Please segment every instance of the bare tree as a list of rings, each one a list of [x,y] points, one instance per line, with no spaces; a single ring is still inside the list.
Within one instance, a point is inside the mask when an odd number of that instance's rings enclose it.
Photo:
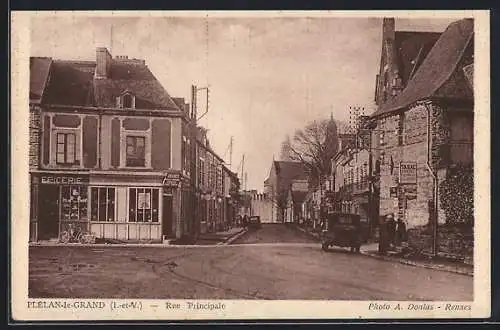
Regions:
[[[331,160],[337,152],[338,145],[337,124],[332,115],[330,119],[318,120],[311,121],[303,128],[296,131],[290,145],[291,159],[302,162],[306,166],[309,171],[309,178],[311,186],[318,186],[330,172],[330,168]]]

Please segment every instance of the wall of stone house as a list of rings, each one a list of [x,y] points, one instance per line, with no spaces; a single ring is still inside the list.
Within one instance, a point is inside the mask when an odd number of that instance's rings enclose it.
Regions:
[[[41,123],[41,119],[40,108],[37,106],[30,106],[29,121],[29,169],[32,170],[38,168],[40,163],[40,139]]]
[[[274,207],[273,209],[272,201],[267,198],[264,194],[256,194],[252,196],[251,205],[252,215],[260,216],[261,222],[265,223],[269,223],[276,222],[276,218],[273,215]]]
[[[378,129],[385,130],[384,140],[385,144],[380,146],[384,154],[384,161],[381,166],[380,185],[380,215],[391,213],[397,215],[398,211],[397,199],[390,196],[390,186],[397,186],[399,178],[399,162],[417,162],[417,194],[416,199],[407,200],[405,218],[408,229],[427,224],[429,220],[429,201],[432,201],[433,187],[433,179],[427,167],[427,118],[426,109],[422,104],[412,108],[405,112],[403,121],[404,141],[403,145],[399,146],[397,131],[400,119],[399,115],[393,115],[379,121]],[[433,116],[431,122],[433,143],[446,143],[446,131],[441,123],[445,119],[441,110],[433,108],[432,112]],[[431,151],[433,164],[438,165],[443,163],[440,157],[444,156],[441,151],[440,147],[434,147]],[[444,212],[439,202],[438,207],[438,222],[445,223]],[[442,180],[447,172],[442,168],[438,173],[438,178]],[[394,167],[391,174],[391,156]]]
[[[440,225],[438,228],[437,242],[438,254],[458,259],[467,263],[472,264],[473,262],[474,238],[474,234],[470,227],[467,229],[450,226]],[[410,248],[428,254],[432,253],[433,237],[429,227],[419,226],[408,230],[408,244]]]

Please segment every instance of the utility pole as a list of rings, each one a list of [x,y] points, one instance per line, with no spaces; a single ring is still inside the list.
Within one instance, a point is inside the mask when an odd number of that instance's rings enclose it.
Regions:
[[[230,145],[229,149],[230,147],[229,154],[230,152],[229,159],[229,167],[231,171],[232,169],[232,161],[233,145],[233,136],[231,136],[230,141]]]
[[[244,182],[244,172],[245,174],[244,170],[245,154],[243,154],[242,158],[241,173],[241,177],[243,182],[243,186],[245,189]]]
[[[194,217],[191,229],[191,236],[197,237],[200,229],[199,227],[200,223],[201,211],[202,204],[200,199],[196,196],[197,181],[196,179],[198,171],[197,152],[197,138],[198,122],[202,117],[208,113],[209,107],[209,87],[198,88],[196,85],[191,85],[191,101],[190,124],[191,127],[190,132],[191,145],[190,143],[191,166],[190,167],[192,191],[192,198],[195,199],[194,206]],[[198,104],[197,106],[198,92],[206,89],[206,108],[204,113],[198,118]]]

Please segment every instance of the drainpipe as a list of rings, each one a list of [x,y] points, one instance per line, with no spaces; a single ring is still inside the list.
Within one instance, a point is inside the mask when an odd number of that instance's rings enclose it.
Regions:
[[[434,211],[432,215],[433,231],[433,241],[432,252],[434,256],[437,256],[437,245],[438,223],[438,179],[436,173],[433,171],[431,163],[431,111],[430,102],[425,102],[424,105],[426,109],[427,119],[427,132],[426,136],[427,144],[427,160],[426,165],[427,169],[431,175],[433,180],[433,197]]]
[[[101,170],[102,168],[102,158],[101,154],[102,150],[102,113],[99,109],[98,115],[99,115],[98,134],[98,142],[99,140],[98,147],[98,169]]]

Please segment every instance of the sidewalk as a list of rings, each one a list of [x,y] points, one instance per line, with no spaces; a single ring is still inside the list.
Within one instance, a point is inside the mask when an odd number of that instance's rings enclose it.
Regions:
[[[439,258],[442,260],[433,260],[430,258],[426,258],[423,256],[419,258],[404,258],[399,251],[389,251],[387,255],[380,255],[378,252],[378,243],[371,243],[361,246],[360,253],[364,255],[382,260],[393,262],[397,262],[408,265],[425,268],[451,272],[469,276],[473,276],[474,270],[473,266],[468,264],[449,261],[443,258]],[[296,226],[295,228],[300,231],[319,241],[319,233],[307,231],[306,229]]]
[[[208,233],[200,234],[199,239],[200,242],[207,241],[215,241],[221,244],[226,243],[230,241],[231,242],[238,237],[242,235],[246,232],[246,229],[242,227],[235,227],[225,231],[212,233]]]
[[[102,243],[101,240],[92,244],[68,243],[61,243],[56,240],[48,241],[30,242],[29,246],[33,247],[40,246],[52,246],[89,247],[184,247],[194,247],[202,245],[213,245],[230,244],[248,231],[242,227],[236,227],[222,232],[201,234],[199,238],[196,242],[192,241],[185,241],[172,239],[165,242],[147,241],[138,242],[134,241],[130,241],[104,240]]]

